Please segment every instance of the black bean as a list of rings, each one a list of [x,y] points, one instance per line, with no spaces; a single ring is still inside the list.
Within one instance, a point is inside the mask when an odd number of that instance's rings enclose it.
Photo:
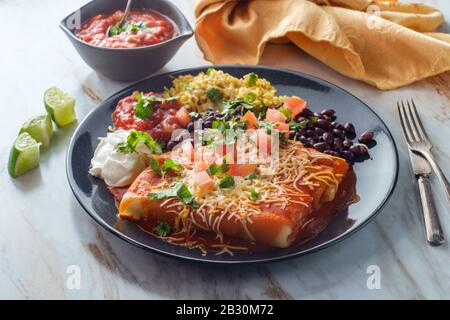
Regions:
[[[320,113],[316,112],[314,112],[313,116],[318,117],[316,118],[321,118],[324,116]]]
[[[333,134],[337,137],[344,138],[345,136],[344,132],[338,129],[333,129]]]
[[[355,129],[352,123],[348,122],[347,121],[344,125],[344,130],[345,128],[346,133],[353,133],[353,134],[355,133]]]
[[[329,121],[322,119],[318,119],[317,121],[317,125],[322,128],[326,130],[329,130],[331,127],[331,125]]]
[[[326,154],[331,155],[337,157],[339,157],[339,153],[335,151],[331,150],[324,150],[326,151],[322,151]]]
[[[333,121],[331,124],[331,126],[335,129],[341,130],[342,131],[344,130],[344,126],[341,124],[337,122]]]
[[[314,115],[314,113],[309,109],[307,108],[303,110],[300,114],[302,116],[306,118],[308,118]]]
[[[195,123],[191,122],[187,125],[186,129],[190,132],[194,131],[194,124]]]
[[[347,150],[340,152],[341,157],[349,161],[352,161],[354,157],[354,154],[350,151]]]
[[[305,134],[305,129],[299,128],[297,131],[297,135],[300,136],[304,136]]]
[[[331,116],[335,115],[336,111],[334,109],[328,108],[329,109],[325,109],[321,111],[321,114],[331,117]]]
[[[319,136],[322,136],[325,132],[325,130],[319,127],[315,127],[315,129],[314,129],[316,134]]]
[[[362,143],[367,143],[373,140],[374,134],[372,131],[368,131],[363,133],[362,133],[359,138],[358,141]]]
[[[210,120],[206,120],[203,124],[203,128],[211,128],[212,126],[212,121]]]
[[[359,144],[355,144],[350,147],[349,150],[350,151],[354,153],[354,155],[364,155],[368,154],[368,149],[366,145],[357,143]]]
[[[167,151],[171,151],[178,143],[178,142],[172,140],[168,142],[166,146]]]
[[[353,141],[350,139],[345,139],[343,142],[344,149],[345,148],[349,148],[353,145]]]
[[[211,122],[215,120],[215,117],[214,116],[210,116],[206,118],[205,123],[207,121],[211,121]]]
[[[318,143],[318,139],[316,138],[307,138],[307,140],[312,147],[314,144]]]
[[[321,119],[322,119],[326,120],[330,122],[330,126],[331,128],[332,117],[326,115],[322,115]]]
[[[307,130],[306,131],[306,136],[311,138],[315,138],[317,137],[317,133],[316,135],[315,130],[309,129]]]
[[[327,150],[330,150],[330,146],[327,143],[323,142],[317,142],[319,143],[315,143],[313,146],[315,149],[321,152],[323,152]]]
[[[291,130],[289,133],[289,139],[293,140],[297,135],[297,132],[295,130]]]
[[[337,117],[335,116],[337,115],[333,115],[331,116],[330,117],[331,121],[335,121]]]
[[[332,144],[333,142],[333,135],[331,133],[327,132],[325,132],[322,136],[323,141],[328,144]]]
[[[310,147],[310,146],[309,142],[308,142],[306,137],[302,136],[299,138],[299,142],[300,142],[306,147]]]
[[[334,151],[339,152],[343,151],[343,144],[341,138],[334,138],[333,143],[333,149]]]

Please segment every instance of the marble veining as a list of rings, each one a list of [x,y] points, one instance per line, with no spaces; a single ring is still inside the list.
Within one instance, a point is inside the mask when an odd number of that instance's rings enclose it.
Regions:
[[[395,103],[397,99],[414,97],[425,125],[435,145],[434,154],[445,172],[450,173],[450,151],[448,139],[450,135],[450,73],[443,74],[397,90],[383,92],[340,75],[311,57],[289,45],[269,45],[261,64],[297,69],[335,83],[353,93],[374,108],[392,131],[399,149],[400,161],[399,182],[392,198],[380,215],[365,228],[338,244],[314,254],[288,261],[265,265],[228,267],[204,265],[170,259],[146,252],[120,240],[102,229],[85,213],[71,193],[65,176],[65,156],[68,143],[76,125],[58,130],[50,149],[43,154],[40,168],[18,179],[10,179],[6,169],[10,146],[21,124],[26,118],[43,110],[42,93],[48,86],[57,85],[73,94],[77,99],[77,111],[79,121],[101,101],[128,84],[101,78],[84,64],[58,27],[58,20],[87,1],[83,0],[31,0],[24,2],[6,0],[0,2],[0,6],[5,26],[11,26],[20,20],[23,27],[3,34],[3,44],[0,53],[0,93],[3,113],[0,119],[0,198],[2,205],[0,211],[0,298],[15,299],[175,299],[179,298],[200,299],[342,299],[346,298],[401,299],[450,298],[450,253],[448,244],[436,248],[428,246],[425,241],[415,183],[411,172],[407,151],[399,125]],[[207,64],[192,38],[161,72]],[[436,203],[446,235],[450,240],[450,212],[442,192],[433,180]],[[367,267],[377,265],[381,273],[381,288],[372,290],[367,288]],[[77,266],[81,273],[80,289],[68,287],[68,266]],[[175,1],[193,25],[193,0]],[[427,2],[438,7],[450,18],[450,3],[435,0]],[[285,59],[276,61],[274,54],[281,49],[285,54]],[[47,36],[41,37],[40,30],[46,30]],[[450,32],[447,22],[442,29]]]

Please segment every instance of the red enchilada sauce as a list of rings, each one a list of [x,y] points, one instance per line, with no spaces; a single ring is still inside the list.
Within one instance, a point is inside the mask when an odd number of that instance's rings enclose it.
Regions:
[[[129,15],[126,25],[121,33],[108,38],[106,34],[108,28],[118,23],[123,15],[123,11],[117,11],[113,13],[97,15],[91,18],[82,25],[80,29],[76,31],[76,35],[82,40],[93,45],[108,48],[134,48],[157,44],[173,38],[177,33],[175,25],[168,19],[157,12],[145,10],[132,10]]]

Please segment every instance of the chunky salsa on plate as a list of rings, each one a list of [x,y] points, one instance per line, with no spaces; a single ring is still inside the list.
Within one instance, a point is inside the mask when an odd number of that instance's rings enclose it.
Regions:
[[[109,48],[134,48],[152,45],[166,41],[177,35],[177,29],[174,23],[168,18],[157,12],[148,10],[132,10],[129,15],[128,19],[124,26],[120,27],[118,23],[121,19],[123,15],[123,11],[116,11],[112,13],[102,14],[97,15],[84,22],[80,29],[76,30],[76,36],[86,42],[97,46]],[[111,36],[107,35],[108,28],[111,27]]]
[[[173,244],[209,251],[228,252],[265,250],[269,248],[284,248],[313,239],[324,229],[335,215],[356,201],[356,177],[352,169],[352,162],[368,156],[368,148],[374,133],[363,133],[356,142],[355,127],[350,123],[341,124],[336,121],[336,112],[329,108],[315,114],[307,108],[307,102],[298,96],[277,96],[275,88],[266,80],[253,73],[238,79],[219,70],[211,69],[196,76],[183,75],[173,80],[173,86],[160,94],[137,92],[119,101],[113,115],[114,126],[105,138],[101,138],[91,163],[90,174],[103,179],[118,202],[118,218],[132,221],[149,233]]]

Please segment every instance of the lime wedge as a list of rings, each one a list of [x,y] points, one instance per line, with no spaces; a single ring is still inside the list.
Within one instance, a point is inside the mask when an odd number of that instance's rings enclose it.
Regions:
[[[22,132],[17,138],[11,150],[8,165],[8,171],[12,177],[17,177],[25,173],[39,165],[40,147],[40,143],[33,139],[27,132]]]
[[[44,96],[44,102],[46,109],[50,114],[53,120],[59,127],[63,127],[71,123],[76,120],[76,116],[74,107],[75,105],[75,99],[68,94],[56,87],[52,87],[45,91]]]
[[[46,112],[35,116],[27,120],[22,126],[19,133],[27,132],[32,138],[41,143],[41,146],[45,149],[49,147],[50,142],[53,132],[53,127],[51,117],[49,113]]]

